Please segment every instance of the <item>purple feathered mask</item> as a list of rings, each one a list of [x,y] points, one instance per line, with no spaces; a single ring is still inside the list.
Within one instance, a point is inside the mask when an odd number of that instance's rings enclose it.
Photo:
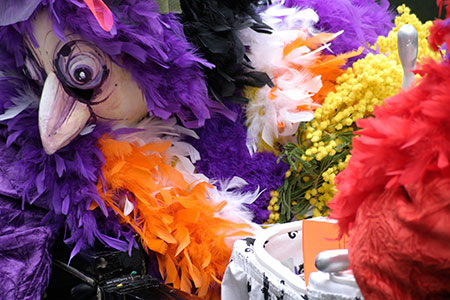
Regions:
[[[126,72],[137,85],[144,103],[144,113],[167,119],[174,115],[188,127],[201,127],[214,111],[223,111],[222,106],[209,98],[201,67],[208,64],[197,56],[183,34],[182,26],[173,14],[161,15],[156,2],[148,0],[104,0],[114,19],[110,31],[106,31],[84,1],[70,0],[16,0],[1,1],[0,11],[0,52],[0,148],[11,149],[15,157],[7,160],[3,165],[6,176],[17,196],[24,202],[36,204],[49,210],[49,214],[43,221],[53,218],[55,214],[65,216],[66,232],[64,239],[68,243],[76,243],[72,255],[87,245],[92,245],[95,239],[120,250],[129,250],[135,245],[133,232],[118,223],[112,211],[108,210],[98,196],[96,184],[104,158],[97,146],[97,140],[111,129],[97,121],[95,128],[87,126],[73,136],[68,136],[68,144],[44,150],[41,142],[42,132],[58,135],[58,128],[71,127],[66,122],[77,108],[89,113],[86,125],[103,117],[96,114],[96,110],[114,91],[115,85],[111,85],[110,90],[104,87],[114,70]],[[49,22],[52,36],[57,36],[52,53],[48,53],[37,41],[48,42],[48,35],[38,36],[35,30],[43,22]],[[43,97],[54,107],[50,110],[42,109]],[[53,123],[48,120],[49,114],[59,114],[61,118]],[[100,205],[100,210],[89,210],[93,201]],[[61,104],[53,99],[52,95],[63,95]],[[38,125],[42,114],[47,127]],[[48,62],[36,58],[49,56]],[[121,101],[125,103],[133,99],[124,97]],[[112,119],[102,118],[107,125]]]
[[[157,2],[151,1],[128,1],[110,0],[104,2],[112,13],[114,20],[109,32],[104,30],[99,22],[102,13],[95,15],[86,3],[90,2],[103,3],[102,1],[52,0],[36,0],[28,1],[20,0],[18,1],[2,1],[0,19],[0,24],[11,24],[0,28],[0,39],[7,42],[6,51],[15,58],[16,67],[22,67],[26,56],[23,37],[28,37],[34,43],[32,22],[38,11],[46,8],[52,21],[53,31],[60,40],[65,41],[65,32],[74,32],[103,51],[114,62],[130,72],[144,94],[149,114],[166,119],[175,114],[186,127],[200,127],[211,115],[211,111],[220,111],[224,108],[208,98],[207,90],[201,70],[201,66],[211,66],[196,55],[184,36],[182,27],[173,15],[159,15]]]

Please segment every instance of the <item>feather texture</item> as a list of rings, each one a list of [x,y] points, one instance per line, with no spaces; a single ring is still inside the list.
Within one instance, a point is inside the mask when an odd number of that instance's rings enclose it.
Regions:
[[[36,108],[38,103],[39,103],[39,99],[35,93],[33,93],[31,86],[25,85],[23,92],[16,96],[10,99],[11,105],[3,112],[5,113],[0,114],[0,121],[3,121],[12,119],[24,111],[29,108]],[[8,75],[0,74],[0,78],[4,80],[8,80]],[[13,78],[9,78],[9,80],[14,80]]]
[[[8,169],[26,170],[27,177],[19,176],[14,185],[20,190],[23,201],[43,206],[53,214],[66,216],[67,229],[66,242],[74,245],[73,255],[83,248],[93,245],[95,238],[112,247],[129,251],[134,244],[133,232],[114,221],[115,217],[98,197],[96,183],[104,157],[95,145],[100,134],[111,129],[103,126],[87,126],[80,137],[56,154],[49,157],[43,152],[37,126],[37,104],[41,88],[17,72],[24,65],[25,47],[23,40],[25,36],[37,45],[33,38],[32,15],[30,19],[13,25],[0,27],[0,40],[9,42],[1,43],[0,50],[2,76],[0,80],[0,113],[2,117],[1,135],[8,146],[18,150],[17,159]],[[200,67],[209,64],[196,56],[184,36],[181,25],[173,15],[161,16],[157,11],[157,4],[153,1],[108,1],[109,8],[117,21],[109,33],[102,29],[89,9],[83,2],[68,0],[59,1],[43,0],[36,10],[48,9],[55,33],[63,40],[65,30],[77,33],[88,41],[96,44],[115,61],[132,73],[146,97],[150,114],[166,118],[176,114],[187,126],[201,126],[212,112],[223,111],[222,107],[208,98],[206,85]],[[198,153],[191,147],[184,147],[190,156],[198,160]],[[180,158],[186,153],[179,153]]]
[[[447,19],[450,15],[450,1],[446,0],[436,0],[437,4],[439,7],[439,16],[442,16],[442,12],[444,7],[446,7],[447,12],[446,17]]]
[[[213,0],[181,0],[182,14],[180,19],[184,26],[184,31],[188,39],[210,63],[214,64],[214,69],[204,68],[210,94],[214,98],[220,102],[225,100],[238,103],[244,103],[248,101],[238,92],[245,85],[260,87],[271,83],[269,78],[265,73],[253,70],[245,70],[243,65],[251,65],[246,56],[246,50],[236,32],[245,28],[252,28],[254,32],[270,33],[270,28],[261,21],[256,8],[259,1],[251,0],[240,1],[230,0],[223,1]]]
[[[49,156],[42,149],[37,126],[37,107],[32,105],[7,121],[8,126],[2,126],[0,132],[3,141],[16,152],[17,160],[7,161],[10,165],[4,167],[11,170],[20,170],[20,172],[12,172],[11,181],[14,187],[18,190],[24,204],[29,203],[42,207],[49,210],[48,219],[65,216],[66,236],[65,242],[74,245],[71,257],[75,255],[82,249],[93,245],[96,238],[107,245],[125,251],[131,250],[135,243],[132,232],[127,228],[110,222],[109,218],[114,218],[111,210],[108,210],[97,194],[96,180],[98,176],[103,157],[97,146],[97,139],[107,128],[99,126],[89,135],[79,137],[70,145],[63,148],[56,154]],[[30,89],[23,89],[28,85],[20,80],[16,80],[0,87],[4,91],[9,89],[9,94],[3,93],[3,105],[7,104],[6,99],[13,99],[12,95],[21,98],[37,99],[36,95],[30,94]],[[92,201],[101,208],[95,212],[88,209]],[[7,83],[1,79],[0,83]],[[103,224],[109,224],[106,228]]]
[[[28,20],[33,13],[36,8],[38,7],[42,0],[6,0],[1,2],[0,7],[0,26],[4,26],[14,24],[23,21]]]
[[[379,1],[373,0],[323,0],[319,1],[303,0],[277,0],[275,3],[283,2],[286,7],[296,7],[302,9],[311,8],[317,13],[320,19],[316,26],[318,30],[326,32],[338,32],[343,30],[343,34],[336,38],[328,51],[328,54],[339,54],[357,50],[361,47],[366,47],[361,55],[349,59],[349,65],[372,51],[365,46],[374,44],[377,40],[378,36],[386,36],[393,27],[393,22],[394,14],[389,9],[389,0],[383,0]]]
[[[115,213],[98,197],[97,182],[104,157],[97,147],[97,140],[103,133],[111,131],[108,126],[87,126],[80,137],[50,157],[43,151],[37,126],[37,105],[41,90],[35,83],[26,79],[21,70],[24,64],[25,50],[24,37],[29,37],[34,44],[32,20],[37,10],[48,9],[55,33],[64,40],[64,32],[69,31],[76,33],[86,40],[95,44],[132,74],[144,94],[148,104],[149,114],[168,119],[176,115],[186,126],[197,127],[202,125],[212,112],[223,112],[223,107],[209,99],[201,67],[210,65],[195,55],[191,45],[187,42],[181,25],[173,15],[161,16],[157,11],[157,4],[153,1],[107,1],[116,21],[109,33],[103,30],[89,9],[83,2],[75,0],[42,0],[28,20],[9,26],[0,27],[0,62],[2,73],[0,80],[0,112],[1,116],[0,137],[5,145],[17,153],[17,159],[5,168],[11,171],[14,187],[18,190],[23,201],[49,209],[48,220],[57,216],[64,216],[66,227],[65,242],[73,246],[72,257],[82,249],[94,245],[95,240],[122,251],[130,251],[136,244],[131,228],[118,222]],[[190,156],[194,160],[199,158],[194,148],[180,145],[184,152],[173,154],[181,157]],[[123,204],[129,217],[135,205],[129,197]]]
[[[450,19],[445,19],[447,20],[437,20],[434,22],[434,26],[430,29],[430,33],[429,40],[431,48],[436,51],[445,43],[446,46],[450,45]]]
[[[148,110],[150,115],[166,119],[176,115],[186,127],[199,127],[203,125],[205,120],[210,118],[213,112],[217,112],[227,114],[224,107],[209,99],[208,92],[202,69],[213,66],[196,55],[192,46],[187,40],[183,32],[183,27],[173,14],[164,15],[158,14],[158,6],[155,1],[139,0],[111,1],[107,3],[116,21],[109,32],[102,29],[94,15],[86,4],[77,0],[41,0],[41,4],[31,17],[26,21],[9,26],[0,27],[0,38],[12,42],[3,48],[16,60],[17,67],[22,68],[25,49],[23,42],[23,36],[29,36],[33,42],[32,27],[32,20],[37,11],[44,8],[49,9],[49,16],[52,20],[54,33],[62,40],[66,31],[79,34],[85,40],[93,43],[132,74],[133,78],[138,84],[144,95],[148,105]]]
[[[21,199],[23,207],[27,202],[43,208],[49,211],[43,222],[47,222],[55,218],[64,218],[66,230],[65,241],[74,246],[71,256],[75,255],[81,249],[93,245],[96,238],[107,245],[125,251],[129,250],[136,244],[130,229],[122,226],[116,222],[111,222],[115,217],[106,207],[98,196],[96,184],[103,158],[97,147],[97,139],[109,129],[100,125],[88,135],[78,137],[73,143],[65,147],[56,154],[49,156],[43,150],[39,135],[37,118],[38,114],[39,89],[34,83],[27,80],[16,66],[17,60],[5,48],[6,44],[1,44],[0,49],[0,66],[3,71],[0,78],[0,111],[3,117],[0,123],[0,137],[3,147],[9,147],[8,151],[15,153],[15,159],[4,160],[4,169],[8,170],[5,175],[9,180]],[[102,208],[94,212],[89,209],[89,205],[93,201]],[[16,46],[23,46],[22,41],[12,40]],[[5,28],[0,28],[1,33],[5,33]],[[13,109],[17,109],[16,113],[11,113]]]
[[[450,115],[450,62],[446,60],[440,64],[431,60],[417,71],[422,77],[416,85],[385,101],[384,106],[375,109],[373,118],[359,120],[357,124],[362,130],[358,132],[359,137],[354,140],[352,155],[347,168],[336,177],[338,192],[331,206],[333,217],[338,219],[342,233],[350,230],[349,253],[353,272],[365,298],[376,299],[391,299],[397,297],[404,299],[412,299],[428,297],[436,299],[444,299],[450,292],[448,284],[450,273],[450,264],[448,258],[448,250],[450,215],[450,124],[448,116]]]
[[[282,183],[284,178],[284,174],[289,167],[283,161],[277,162],[277,158],[273,153],[265,152],[256,153],[251,155],[246,145],[246,139],[245,116],[240,105],[235,104],[228,107],[239,115],[235,123],[222,116],[216,116],[206,122],[205,127],[195,130],[201,139],[195,140],[189,138],[189,142],[193,144],[200,153],[202,159],[198,161],[195,165],[198,172],[205,174],[207,177],[219,182],[227,181],[236,176],[245,180],[248,184],[240,188],[234,189],[243,192],[254,192],[259,188],[262,193],[253,203],[245,205],[252,211],[254,216],[253,221],[260,224],[266,221],[269,215],[267,207],[271,197],[269,192],[278,188]]]
[[[251,233],[250,226],[240,217],[248,217],[247,213],[242,214],[237,199],[244,199],[251,203],[260,193],[256,192],[251,194],[232,193],[227,190],[217,190],[205,180],[204,176],[190,173],[191,169],[185,166],[193,163],[189,159],[183,160],[184,156],[177,154],[184,150],[185,144],[177,145],[177,138],[173,136],[165,137],[156,137],[152,125],[147,128],[152,131],[151,138],[142,131],[131,134],[135,137],[140,134],[140,139],[131,144],[126,135],[117,140],[106,137],[100,140],[100,147],[106,159],[98,187],[98,192],[104,200],[120,217],[122,221],[130,225],[141,237],[144,245],[157,253],[160,272],[165,281],[186,292],[195,292],[201,297],[211,297],[217,293],[215,281],[222,277],[231,254],[231,247],[226,243],[229,238],[245,235]],[[234,179],[228,188],[236,187]],[[133,209],[130,213],[128,201],[132,203]],[[239,186],[245,182],[238,180]],[[173,148],[184,148],[181,150],[173,150]]]
[[[273,88],[265,87],[258,89],[247,89],[246,96],[251,99],[247,109],[248,147],[252,153],[265,148],[274,150],[277,142],[281,139],[285,141],[295,134],[300,123],[309,121],[313,118],[315,108],[319,107],[328,92],[333,91],[336,78],[343,73],[342,69],[348,58],[359,55],[362,51],[334,56],[324,54],[323,50],[329,48],[329,43],[343,32],[334,33],[320,33],[312,26],[318,21],[318,17],[312,9],[300,10],[293,8],[286,8],[281,5],[272,5],[262,15],[263,20],[274,27],[272,35],[264,39],[248,31],[242,33],[243,39],[250,49],[249,56],[255,67],[268,73],[275,85]]]
[[[210,191],[212,198],[226,200],[226,206],[218,214],[219,217],[237,222],[242,222],[242,220],[253,220],[253,213],[249,207],[252,204],[258,199],[261,194],[259,187],[252,192],[242,193],[241,191],[248,183],[240,177],[235,176],[230,179],[214,182],[217,188]]]

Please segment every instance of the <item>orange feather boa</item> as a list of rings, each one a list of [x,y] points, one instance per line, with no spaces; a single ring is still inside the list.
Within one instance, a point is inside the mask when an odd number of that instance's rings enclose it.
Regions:
[[[249,226],[216,217],[226,204],[225,201],[215,201],[207,190],[213,187],[205,181],[187,182],[182,174],[164,154],[172,145],[171,141],[162,141],[141,146],[125,141],[119,141],[106,137],[98,142],[106,160],[102,170],[103,177],[99,180],[98,191],[105,203],[114,209],[123,222],[128,223],[140,235],[143,245],[157,254],[160,272],[166,283],[187,292],[194,292],[202,298],[219,298],[219,289],[210,287],[218,287],[231,255],[231,248],[226,242],[226,238],[249,235]],[[127,214],[126,202],[134,208]]]

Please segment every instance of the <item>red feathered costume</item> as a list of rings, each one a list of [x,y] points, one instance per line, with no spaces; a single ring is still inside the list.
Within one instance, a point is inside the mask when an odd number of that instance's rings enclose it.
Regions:
[[[342,232],[350,232],[349,251],[351,265],[357,281],[366,300],[380,299],[450,299],[450,61],[446,60],[442,63],[430,62],[422,67],[419,72],[423,77],[416,86],[386,101],[384,106],[375,110],[375,118],[360,120],[357,125],[362,128],[353,144],[353,154],[348,166],[337,178],[338,193],[332,204],[332,216],[338,219]]]

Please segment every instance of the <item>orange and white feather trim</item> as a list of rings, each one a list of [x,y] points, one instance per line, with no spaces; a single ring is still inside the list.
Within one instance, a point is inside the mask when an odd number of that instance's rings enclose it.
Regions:
[[[275,88],[264,87],[259,89],[251,88],[246,89],[246,95],[250,100],[247,110],[247,125],[248,139],[247,144],[250,151],[254,152],[262,149],[273,150],[276,142],[287,141],[296,133],[300,122],[313,120],[315,108],[319,107],[328,92],[333,91],[336,78],[343,73],[342,68],[349,57],[359,55],[362,50],[336,56],[324,54],[323,50],[330,48],[330,42],[343,32],[331,33],[317,32],[313,26],[319,21],[318,15],[311,9],[286,8],[281,5],[273,5],[262,14],[264,22],[268,24],[274,29],[272,35],[263,35],[247,29],[241,32],[241,37],[250,50],[249,58],[256,70],[267,72],[275,84]]]
[[[243,220],[250,215],[232,201],[243,199],[249,204],[258,196],[258,192],[240,195],[217,189],[202,175],[193,173],[192,161],[198,158],[198,154],[192,146],[179,140],[180,135],[195,135],[191,131],[175,124],[175,120],[164,121],[148,119],[137,126],[142,130],[113,139],[106,136],[98,142],[106,160],[102,170],[102,177],[98,184],[98,192],[107,205],[113,208],[122,221],[128,224],[140,235],[143,245],[157,254],[160,272],[166,283],[187,292],[194,292],[202,298],[219,298],[218,287],[230,257],[232,244],[228,240],[250,235],[253,230],[248,220]],[[236,178],[226,184],[228,189],[243,185],[245,181]]]

